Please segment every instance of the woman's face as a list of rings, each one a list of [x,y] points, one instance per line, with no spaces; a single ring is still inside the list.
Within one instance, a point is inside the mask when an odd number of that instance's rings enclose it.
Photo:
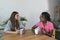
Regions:
[[[40,19],[43,23],[44,22],[46,21],[46,18],[42,15],[41,14]]]
[[[16,14],[15,17],[16,20],[20,19],[19,18],[19,14]]]

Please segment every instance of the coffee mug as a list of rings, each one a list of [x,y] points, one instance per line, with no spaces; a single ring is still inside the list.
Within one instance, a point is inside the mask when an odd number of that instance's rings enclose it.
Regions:
[[[23,29],[20,29],[20,33],[22,36],[23,32]]]
[[[35,29],[35,33],[36,35],[40,33],[40,28],[38,27],[36,28]]]

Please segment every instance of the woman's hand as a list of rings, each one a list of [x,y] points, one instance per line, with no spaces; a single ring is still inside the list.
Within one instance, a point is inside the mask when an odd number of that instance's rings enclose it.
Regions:
[[[16,34],[19,34],[20,32],[20,30],[16,30]]]
[[[23,35],[25,33],[25,29],[23,29]]]
[[[43,30],[43,33],[46,34],[45,30]]]
[[[41,30],[43,34],[46,34],[46,31],[43,29]]]

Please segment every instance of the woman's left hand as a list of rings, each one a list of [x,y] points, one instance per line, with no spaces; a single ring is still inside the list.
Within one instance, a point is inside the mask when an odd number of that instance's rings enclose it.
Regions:
[[[16,30],[16,34],[19,34],[20,30]]]
[[[41,30],[43,34],[46,34],[46,31],[43,29]]]

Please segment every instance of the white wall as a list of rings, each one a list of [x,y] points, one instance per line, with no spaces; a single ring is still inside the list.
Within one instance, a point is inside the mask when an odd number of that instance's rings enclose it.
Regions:
[[[49,7],[49,11],[51,14],[51,18],[54,19],[54,8],[58,5],[60,5],[60,0],[48,0]]]
[[[27,25],[27,29],[30,29],[35,23],[39,21],[39,17],[41,13],[41,12],[46,11],[48,11],[48,1],[46,0],[0,0],[0,17],[1,19],[5,19],[9,18],[12,12],[14,11],[18,11],[19,12],[21,16],[25,16],[28,20]]]

